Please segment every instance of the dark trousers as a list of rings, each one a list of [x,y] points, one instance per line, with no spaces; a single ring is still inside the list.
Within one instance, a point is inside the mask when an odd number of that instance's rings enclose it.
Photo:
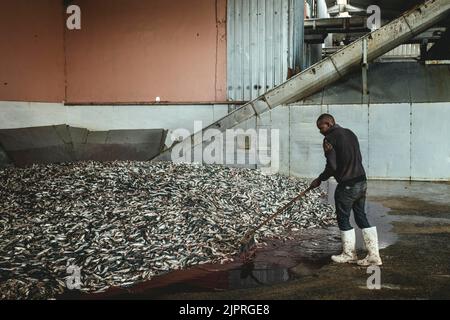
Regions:
[[[334,194],[335,200],[336,211],[339,229],[342,231],[348,231],[353,229],[350,223],[350,218],[351,210],[353,209],[356,224],[360,229],[369,228],[371,227],[367,219],[365,211],[365,205],[367,186],[367,181],[363,181],[357,183],[352,186],[346,186],[339,183]]]

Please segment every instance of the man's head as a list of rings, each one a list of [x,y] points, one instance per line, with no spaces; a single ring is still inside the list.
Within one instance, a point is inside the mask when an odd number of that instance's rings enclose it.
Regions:
[[[323,114],[318,118],[317,122],[317,126],[320,131],[321,134],[325,136],[329,130],[329,129],[335,125],[335,120],[333,116],[329,114]]]

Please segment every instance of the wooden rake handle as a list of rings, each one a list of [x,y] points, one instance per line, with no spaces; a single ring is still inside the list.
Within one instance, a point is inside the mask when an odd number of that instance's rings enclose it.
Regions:
[[[246,234],[242,240],[241,243],[248,241],[256,232],[260,228],[265,225],[276,217],[297,201],[305,196],[312,188],[310,187],[304,191],[291,200],[290,202],[286,204],[281,208],[277,210],[274,214],[267,218],[255,228],[251,231]]]

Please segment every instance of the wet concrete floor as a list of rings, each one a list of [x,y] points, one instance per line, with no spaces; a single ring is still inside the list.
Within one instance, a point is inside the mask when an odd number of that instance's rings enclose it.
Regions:
[[[268,241],[266,246],[257,249],[251,262],[244,263],[239,261],[223,265],[203,265],[186,270],[170,272],[128,289],[113,289],[103,294],[89,295],[89,299],[117,298],[142,299],[450,299],[450,183],[369,181],[367,211],[370,222],[379,229],[380,252],[384,263],[381,269],[381,290],[368,290],[366,281],[370,275],[365,268],[354,265],[340,265],[332,263],[330,259],[331,255],[339,253],[341,248],[339,230],[335,227],[320,229],[301,230],[290,235],[290,239],[285,241],[276,240]],[[365,255],[361,232],[357,229],[357,242],[359,258]],[[324,187],[329,190],[329,200],[331,204],[335,185],[329,184]]]

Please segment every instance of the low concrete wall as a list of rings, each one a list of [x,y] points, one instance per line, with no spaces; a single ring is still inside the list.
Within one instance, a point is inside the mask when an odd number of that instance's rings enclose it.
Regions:
[[[164,129],[168,130],[166,145],[171,145],[170,135],[172,131],[179,128],[184,128],[194,132],[194,121],[201,121],[204,127],[226,115],[228,111],[228,105],[134,105],[106,106],[102,105],[92,106],[67,106],[57,103],[0,102],[0,129],[8,129],[65,124],[70,126],[84,128],[94,131],[99,131],[129,129]]]
[[[130,160],[145,161],[154,157],[162,151],[165,135],[165,130],[161,129],[110,130],[104,131],[92,131],[82,128],[77,128],[64,125],[49,126],[13,129],[0,129],[0,145],[8,159],[16,166],[22,167],[38,163],[60,163],[91,160],[100,161]],[[5,164],[4,159],[0,158],[0,163]]]
[[[12,164],[8,156],[1,145],[0,146],[0,168],[9,167],[7,166],[12,166]]]

